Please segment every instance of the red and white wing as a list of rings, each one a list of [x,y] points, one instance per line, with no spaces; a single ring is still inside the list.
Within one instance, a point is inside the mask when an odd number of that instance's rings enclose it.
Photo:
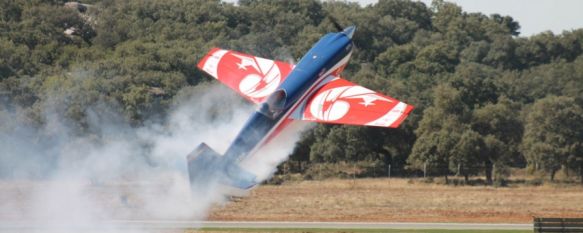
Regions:
[[[355,84],[341,78],[335,78],[324,85],[309,98],[303,107],[299,108],[302,120],[327,123],[357,125],[378,126],[396,128],[408,115],[412,111],[414,107],[391,97],[383,95],[371,90]]]
[[[252,102],[257,103],[263,102],[270,94],[274,92],[292,70],[294,65],[283,62],[266,59],[232,51],[214,48],[198,63],[198,67],[235,91]]]

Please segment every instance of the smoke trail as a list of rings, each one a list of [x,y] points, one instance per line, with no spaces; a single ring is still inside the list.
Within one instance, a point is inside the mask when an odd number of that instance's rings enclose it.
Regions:
[[[39,128],[29,121],[28,112],[18,108],[9,110],[0,102],[0,220],[24,220],[43,221],[65,226],[85,226],[88,230],[93,226],[101,231],[114,232],[118,230],[115,226],[103,226],[104,221],[123,219],[176,219],[203,220],[212,204],[224,202],[223,190],[215,183],[206,192],[192,194],[187,175],[186,155],[203,141],[220,154],[224,153],[254,108],[233,92],[220,84],[204,85],[183,88],[174,98],[174,104],[168,118],[163,122],[149,123],[141,127],[131,127],[114,103],[102,101],[86,108],[87,128],[84,132],[64,115],[68,100],[78,98],[67,93],[51,95],[41,93],[40,120],[45,123]],[[257,175],[259,180],[266,180],[274,173],[277,165],[286,159],[307,123],[296,122],[253,156],[242,161],[241,167]],[[294,63],[289,51],[283,49],[278,58]],[[87,72],[73,72],[74,83],[87,77]]]
[[[45,123],[41,130],[31,126],[28,122],[20,120],[22,112],[0,110],[0,165],[0,220],[36,220],[67,224],[96,225],[108,220],[123,219],[189,219],[200,220],[206,217],[209,206],[223,200],[219,190],[211,191],[209,196],[191,196],[186,169],[186,155],[200,143],[205,142],[220,153],[224,152],[253,109],[251,105],[243,103],[240,97],[219,84],[209,86],[184,88],[176,98],[176,103],[166,122],[154,123],[137,128],[130,126],[121,115],[104,102],[91,106],[86,110],[90,135],[81,133],[62,114],[62,103],[59,99],[47,100],[42,108],[42,119]],[[287,150],[269,151],[269,161],[260,166],[262,160],[252,161],[254,172],[262,175],[263,180],[272,174],[274,167],[286,157],[293,144],[286,140]]]
[[[264,147],[251,157],[246,159],[241,162],[241,166],[257,175],[257,179],[263,181],[271,177],[276,171],[276,167],[287,159],[289,154],[293,151],[294,146],[294,142],[299,141],[300,133],[307,129],[311,123],[299,121],[293,121],[287,128]]]

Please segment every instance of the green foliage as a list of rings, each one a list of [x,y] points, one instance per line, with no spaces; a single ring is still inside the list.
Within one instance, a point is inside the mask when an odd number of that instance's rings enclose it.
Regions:
[[[83,133],[90,133],[88,109],[99,104],[114,106],[128,122],[139,125],[151,119],[165,118],[183,88],[191,86],[203,87],[210,79],[196,69],[196,63],[211,47],[220,47],[291,62],[298,59],[325,33],[336,30],[326,16],[334,15],[342,25],[357,25],[354,43],[357,47],[343,77],[411,104],[417,107],[399,129],[319,125],[305,133],[295,147],[290,159],[308,170],[315,163],[359,162],[369,164],[373,171],[387,171],[389,167],[402,174],[427,167],[431,175],[451,175],[459,172],[465,175],[485,174],[489,183],[503,184],[510,167],[523,167],[526,162],[534,168],[553,173],[558,169],[583,170],[580,111],[583,102],[583,28],[557,35],[547,32],[530,37],[518,37],[520,26],[511,16],[469,13],[453,3],[437,0],[429,6],[417,1],[390,0],[364,7],[355,3],[307,0],[296,1],[242,0],[236,5],[216,0],[180,0],[84,1],[90,4],[85,12],[65,7],[63,1],[38,1],[16,0],[0,2],[0,117],[7,117],[4,113],[18,111],[25,121],[39,127],[43,125],[47,107],[70,120]],[[67,29],[74,29],[72,33],[64,34]]]
[[[524,154],[529,164],[537,170],[542,170],[549,173],[552,181],[556,172],[563,166],[567,167],[575,165],[574,161],[581,163],[581,158],[583,151],[583,110],[572,97],[564,97],[549,96],[535,102],[532,107],[528,110],[525,125],[525,131],[522,145]]]

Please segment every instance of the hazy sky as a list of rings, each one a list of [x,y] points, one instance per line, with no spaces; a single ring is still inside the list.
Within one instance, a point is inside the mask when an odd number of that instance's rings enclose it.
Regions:
[[[520,36],[529,36],[549,30],[556,34],[560,34],[565,30],[569,30],[583,28],[583,0],[445,0],[459,5],[467,12],[480,12],[486,15],[496,13],[513,17],[521,25]],[[348,1],[359,2],[362,6],[378,2],[378,0],[346,0]],[[428,6],[431,4],[432,0],[415,0],[424,2]],[[222,0],[228,2],[235,2],[238,0]]]
[[[519,22],[521,27],[520,31],[522,36],[528,36],[549,30],[556,34],[560,34],[565,30],[570,30],[579,28],[583,28],[583,0],[445,0],[447,1],[454,2],[462,7],[465,12],[480,12],[487,15],[494,13],[498,13],[502,15],[509,15]],[[376,2],[379,0],[356,0],[364,5]],[[420,0],[429,6],[433,0]]]

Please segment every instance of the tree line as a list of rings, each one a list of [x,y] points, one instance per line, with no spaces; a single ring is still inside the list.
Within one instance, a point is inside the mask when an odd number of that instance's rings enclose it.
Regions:
[[[438,0],[428,6],[421,2],[389,0],[366,6],[346,2],[303,0],[297,1],[241,0],[236,4],[212,0],[178,0],[86,1],[72,7],[59,0],[15,0],[0,2],[0,119],[8,112],[18,111],[23,122],[38,127],[46,125],[41,106],[54,100],[63,103],[56,110],[72,121],[81,134],[93,134],[87,125],[88,117],[87,108],[100,103],[117,107],[127,121],[135,126],[166,117],[181,88],[215,82],[196,69],[196,63],[211,47],[221,47],[273,59],[286,60],[299,58],[324,34],[335,30],[327,15],[333,15],[341,25],[357,25],[354,41],[357,49],[344,73],[345,78],[411,104],[417,107],[399,129],[329,125],[318,125],[304,133],[291,155],[289,164],[303,163],[299,171],[321,163],[351,163],[370,162],[379,170],[392,168],[395,172],[404,174],[427,169],[435,176],[462,175],[466,178],[483,173],[488,183],[507,178],[513,168],[525,168],[529,171],[547,175],[552,180],[560,170],[583,177],[583,32],[583,28],[556,34],[547,31],[528,37],[520,37],[520,24],[510,16],[466,12],[456,4]],[[7,132],[15,129],[0,123],[0,130]]]

